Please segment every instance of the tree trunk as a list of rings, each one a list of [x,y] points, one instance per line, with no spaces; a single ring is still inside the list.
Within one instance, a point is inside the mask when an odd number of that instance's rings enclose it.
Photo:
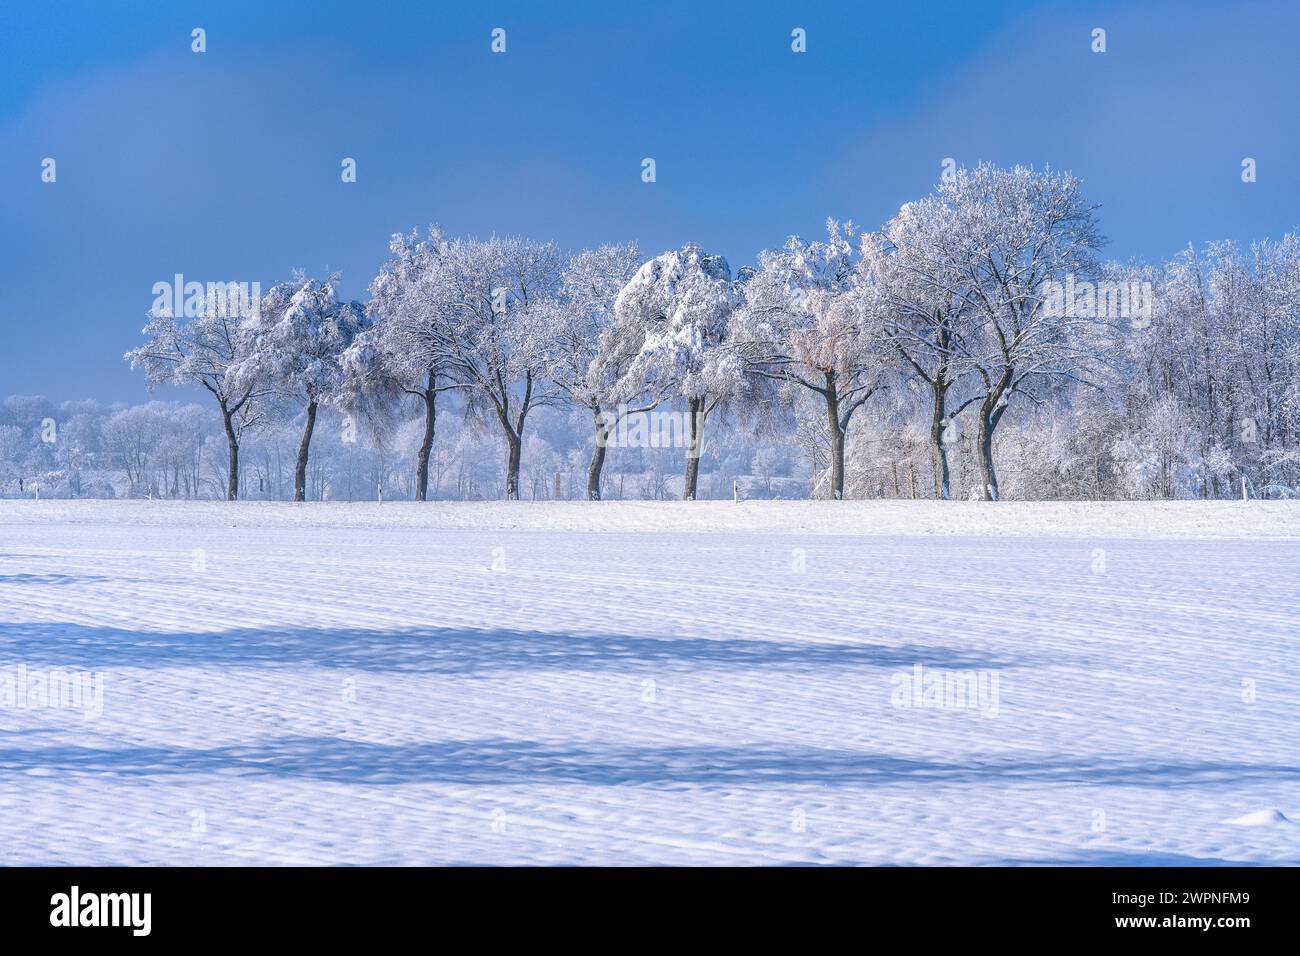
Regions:
[[[992,452],[992,441],[999,414],[990,407],[990,399],[986,399],[981,406],[977,441],[978,447],[981,480],[982,484],[981,497],[988,501],[997,501],[999,497],[997,478]]]
[[[688,404],[690,443],[688,450],[683,495],[683,500],[692,501],[696,498],[698,481],[699,461],[702,449],[705,420],[705,398],[690,398]]]
[[[609,431],[599,410],[594,409],[594,418],[595,440],[587,480],[587,498],[591,501],[597,501],[601,500],[600,484],[602,471],[606,456],[606,447]]]
[[[494,398],[495,410],[508,444],[508,454],[505,495],[506,500],[519,500],[520,496],[519,482],[523,437],[527,415],[531,406],[533,383],[532,375],[526,378],[527,384],[517,413],[512,423],[509,411],[509,396],[505,395],[504,402]]]
[[[522,446],[522,439],[512,431],[507,431],[508,455],[505,496],[507,500],[519,500],[519,481]]]
[[[949,500],[951,496],[950,476],[947,452],[944,435],[947,425],[946,420],[946,397],[947,385],[941,368],[936,374],[933,383],[933,402],[931,432],[931,450],[934,468],[936,497],[942,500]]]
[[[313,400],[307,406],[306,422],[298,450],[295,471],[295,481],[294,502],[302,502],[306,501],[306,477],[311,439],[313,434],[317,411],[317,402]]]
[[[223,422],[228,444],[228,474],[227,501],[236,501],[238,497],[239,441],[233,425],[233,414],[223,407]]]
[[[844,500],[844,458],[845,432],[840,423],[839,401],[837,392],[834,372],[828,372],[824,373],[827,389],[822,393],[825,400],[831,443],[830,451],[831,457],[831,496],[833,500]]]
[[[429,472],[429,459],[435,434],[436,418],[436,404],[435,377],[432,371],[429,376],[428,385],[423,394],[425,409],[425,423],[423,437],[418,451],[416,497],[418,501],[426,501]]]
[[[984,500],[997,501],[1000,497],[992,450],[992,443],[995,430],[1007,407],[1003,401],[1011,385],[1013,374],[1012,368],[1007,366],[982,400],[979,410],[979,426],[977,440],[982,487],[981,494]]]

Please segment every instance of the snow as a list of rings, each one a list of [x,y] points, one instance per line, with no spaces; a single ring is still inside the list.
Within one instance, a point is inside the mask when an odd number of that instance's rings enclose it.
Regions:
[[[1261,826],[1279,824],[1289,824],[1290,820],[1282,813],[1275,809],[1270,810],[1257,810],[1227,822],[1239,826]]]
[[[0,525],[121,524],[128,533],[139,527],[272,529],[289,527],[415,530],[543,531],[653,533],[682,532],[742,532],[792,534],[926,536],[989,536],[1300,539],[1300,501],[989,502],[901,500],[845,501],[691,501],[540,501],[334,503],[324,518],[315,503],[304,508],[280,502],[195,502],[167,500],[0,502]]]
[[[0,501],[0,864],[929,863],[1300,863],[1300,736],[1300,508],[1294,503],[693,502],[328,504]],[[103,679],[75,708],[5,698],[5,680],[39,685],[55,672]],[[967,676],[977,696],[953,697]]]

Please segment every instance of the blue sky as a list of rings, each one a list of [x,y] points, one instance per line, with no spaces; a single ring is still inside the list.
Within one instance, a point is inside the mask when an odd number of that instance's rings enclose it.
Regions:
[[[137,342],[154,283],[172,278],[277,282],[297,268],[342,270],[344,293],[359,298],[385,254],[388,235],[437,222],[456,234],[522,233],[573,248],[635,238],[649,254],[693,240],[741,265],[793,233],[815,235],[828,215],[875,227],[936,182],[942,161],[1051,164],[1082,176],[1114,258],[1164,258],[1191,242],[1276,236],[1300,224],[1299,5],[1196,3],[613,3],[186,2],[60,3],[7,0],[0,14],[0,393],[136,401],[146,397],[143,381],[119,357]],[[1258,162],[1258,182],[1242,184],[1239,164],[1248,155]],[[358,182],[339,180],[343,156],[357,159]],[[206,28],[208,52],[191,53],[190,30]],[[489,51],[492,28],[507,29],[507,53]],[[1107,29],[1107,53],[1090,52],[1092,28]],[[806,29],[808,53],[791,53],[790,31]],[[41,183],[40,163],[55,157],[59,181]],[[658,182],[641,182],[641,160],[656,159]]]

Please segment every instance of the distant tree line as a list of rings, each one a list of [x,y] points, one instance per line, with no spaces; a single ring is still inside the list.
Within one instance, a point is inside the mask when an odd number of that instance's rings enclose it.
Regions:
[[[0,490],[11,495],[39,475],[58,494],[323,498],[392,497],[556,497],[588,498],[721,495],[737,480],[749,496],[1108,498],[1236,497],[1243,483],[1257,497],[1288,497],[1300,486],[1300,237],[1190,249],[1161,264],[1103,262],[1095,212],[1069,174],[985,165],[957,171],[874,233],[831,220],[824,240],[791,239],[735,274],[723,258],[691,244],[645,260],[635,245],[609,245],[568,255],[552,244],[518,237],[454,238],[439,230],[395,236],[365,303],[340,300],[337,276],[297,276],[268,290],[250,316],[210,309],[190,319],[157,309],[128,358],[150,383],[198,387],[210,409],[156,402],[129,408],[32,406],[41,400],[12,398],[0,411]],[[654,414],[679,416],[669,447],[641,422]],[[323,453],[316,438],[325,420],[331,433]],[[617,489],[605,474],[614,461]]]

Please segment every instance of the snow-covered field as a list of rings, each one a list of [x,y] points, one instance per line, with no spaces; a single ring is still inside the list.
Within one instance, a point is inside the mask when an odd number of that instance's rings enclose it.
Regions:
[[[314,504],[0,501],[0,864],[255,863],[1300,863],[1300,503],[1013,504],[895,502],[793,503]]]

